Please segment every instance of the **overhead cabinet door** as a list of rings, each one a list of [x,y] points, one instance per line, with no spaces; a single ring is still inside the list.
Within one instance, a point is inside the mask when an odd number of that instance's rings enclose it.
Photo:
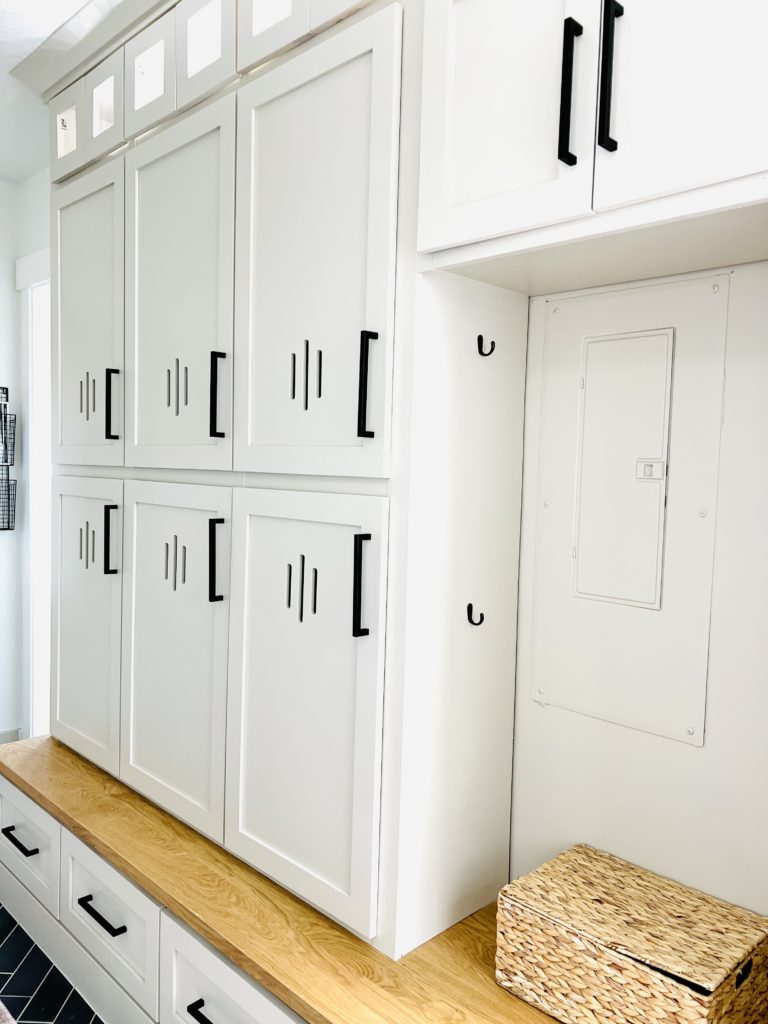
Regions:
[[[122,371],[123,367],[124,167],[120,158],[53,192],[52,252],[52,314],[54,381],[54,461],[60,463],[115,466],[123,464]]]
[[[128,181],[126,212],[127,234],[127,270],[126,365],[128,381],[126,464],[133,466],[232,469],[232,341],[235,115],[235,96],[228,96],[138,145],[126,158]]]
[[[125,636],[123,655],[121,778],[129,785],[212,838],[223,840],[224,741],[227,658],[229,555],[231,490],[224,488],[127,481],[126,485],[125,578],[124,590]]]
[[[427,0],[425,10],[419,249],[433,250],[574,218],[591,213],[600,17],[600,0]]]
[[[734,6],[707,5],[695,0],[622,0],[605,0],[603,68],[600,101],[600,124],[595,175],[595,210],[602,210],[765,171],[768,166],[768,134],[764,129],[764,98],[768,90],[768,66],[765,59],[765,40],[768,33],[768,5],[762,0],[743,0]]]
[[[400,61],[401,9],[394,4],[248,84],[238,94],[238,224],[236,270],[236,349],[237,355],[235,468],[239,470],[370,476],[386,476],[389,462]]]
[[[239,71],[243,71],[304,38],[310,34],[310,0],[238,0],[237,66]]]
[[[384,498],[254,490],[235,490],[233,518],[234,541],[225,845],[240,857],[358,932],[370,937],[376,930],[381,715],[383,690],[387,502]]]
[[[54,480],[54,573],[51,731],[54,736],[107,771],[116,774],[119,767],[120,657],[121,643],[122,531],[123,481],[59,477]]]

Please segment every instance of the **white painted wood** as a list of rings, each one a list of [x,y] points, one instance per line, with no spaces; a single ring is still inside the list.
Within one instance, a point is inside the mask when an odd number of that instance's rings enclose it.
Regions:
[[[310,0],[238,0],[237,63],[237,69],[242,72],[306,38],[310,33]]]
[[[366,0],[310,0],[310,23],[313,33],[328,24],[340,19],[365,5]]]
[[[541,0],[534,4],[521,0],[427,0],[425,10],[419,249],[433,250],[582,216],[591,212],[600,10],[598,0]],[[578,158],[574,167],[558,160],[564,19],[571,17],[581,25],[584,33],[575,40],[570,152]]]
[[[234,491],[232,610],[228,715],[227,788],[225,844],[231,851],[353,929],[369,937],[376,932],[376,917],[388,507],[385,499],[363,496],[239,489]],[[361,620],[369,635],[353,637],[353,551],[357,534],[371,535],[363,544]]]
[[[189,1024],[188,1005],[204,1000],[200,1010],[211,1021],[224,1021],[228,1024],[302,1024],[301,1018],[251,979],[246,976],[164,910],[161,915],[160,962],[160,1024]]]
[[[232,468],[232,398],[235,97],[230,94],[138,144],[126,157],[126,372],[128,395],[126,406],[126,465],[216,469]],[[211,438],[211,391],[212,353],[219,351],[216,430],[224,434],[224,438]]]
[[[52,202],[52,297],[54,462],[87,465],[123,465],[123,361],[124,169],[121,157],[54,191]],[[106,369],[119,370],[111,379],[112,403],[112,424],[106,424]],[[108,432],[118,435],[116,440],[105,438]]]
[[[332,475],[387,476],[390,450],[401,21],[402,9],[395,3],[245,85],[238,94],[238,217],[236,263],[236,352],[239,368],[235,399],[235,469]],[[367,427],[375,436],[358,437],[358,400],[362,330],[379,334],[371,343],[367,391]]]
[[[88,161],[95,160],[124,142],[124,51],[121,47],[85,76],[85,130],[86,134],[85,149]]]
[[[125,481],[125,566],[123,599],[125,611],[121,732],[121,780],[218,842],[223,838],[224,773],[229,589],[231,492],[230,488]],[[209,522],[220,517],[226,522],[215,527],[216,580],[209,580]],[[210,601],[210,584],[223,601]]]
[[[636,287],[549,301],[547,310],[540,441],[532,654],[530,693],[533,700],[701,746],[704,734],[712,576],[729,278],[721,275],[669,284]],[[666,430],[669,434],[666,522],[659,515],[664,483],[643,479],[643,464],[666,462]],[[612,347],[613,355],[594,367],[593,343]],[[671,407],[665,393],[674,374]],[[579,506],[587,521],[580,532]],[[583,457],[580,496],[578,463]]]
[[[86,148],[86,126],[85,87],[84,80],[80,79],[53,99],[49,105],[49,144],[52,182],[58,181],[84,165],[88,159]]]
[[[236,0],[183,0],[175,7],[176,29],[176,83],[177,105],[180,109],[214,91],[236,75],[235,61],[236,35]]]
[[[71,933],[153,1019],[158,1020],[158,997],[160,906],[64,828],[61,835],[61,922]],[[115,928],[126,927],[126,932],[114,937],[77,902],[86,895],[94,898],[87,904]]]
[[[0,778],[0,859],[7,869],[13,873],[53,916],[58,918],[59,912],[60,837],[61,829],[57,822],[4,778]],[[38,850],[28,857],[12,843],[11,836],[29,851]],[[13,830],[6,834],[7,829]]]
[[[683,0],[671,5],[661,0],[650,0],[627,8],[625,15],[616,21],[611,133],[618,147],[614,153],[598,147],[595,171],[595,209],[601,210],[761,172],[768,168],[768,138],[757,128],[763,115],[760,99],[768,88],[768,76],[762,42],[768,32],[768,7],[760,0],[747,0],[734,9],[705,10],[696,0]],[[717,55],[717,73],[713,73],[713,55]]]
[[[171,115],[176,109],[176,93],[175,16],[172,9],[125,44],[125,104],[124,121],[126,138],[132,138]]]
[[[150,1024],[150,1019],[124,990],[83,947],[30,893],[4,866],[0,865],[0,902],[23,926],[26,931],[102,1019],[110,1024]]]
[[[54,736],[107,771],[117,775],[119,764],[119,745],[123,501],[123,481],[72,477],[54,478],[52,669],[51,706],[51,731]],[[109,512],[111,550],[105,553],[105,517],[107,506],[117,506]],[[105,574],[106,567],[117,572]]]

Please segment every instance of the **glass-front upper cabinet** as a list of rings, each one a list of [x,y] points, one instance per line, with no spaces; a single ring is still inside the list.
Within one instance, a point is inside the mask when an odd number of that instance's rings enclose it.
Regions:
[[[125,133],[127,138],[133,137],[174,113],[176,105],[175,12],[171,10],[129,41],[125,47]]]
[[[52,100],[49,106],[50,116],[50,146],[51,178],[54,182],[62,179],[84,164],[87,158],[85,154],[85,79],[79,79]]]
[[[175,9],[176,21],[176,91],[177,107],[181,109],[215,90],[235,76],[235,25],[236,21],[235,0],[182,0]]]
[[[124,141],[123,99],[124,69],[124,51],[121,47],[85,76],[85,156],[88,161],[97,159]]]

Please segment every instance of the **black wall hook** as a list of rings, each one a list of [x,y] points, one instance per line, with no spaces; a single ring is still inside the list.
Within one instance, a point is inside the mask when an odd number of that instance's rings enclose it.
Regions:
[[[494,340],[491,340],[489,351],[484,351],[484,338],[482,334],[477,336],[477,342],[478,352],[480,356],[485,357],[492,355],[495,350],[496,345]]]
[[[475,620],[474,615],[473,604],[469,603],[467,606],[467,615],[469,623],[475,626],[479,626],[483,624],[485,618],[484,613],[480,612],[478,620]]]

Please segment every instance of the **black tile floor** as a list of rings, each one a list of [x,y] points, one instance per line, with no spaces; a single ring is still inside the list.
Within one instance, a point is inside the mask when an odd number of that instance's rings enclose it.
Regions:
[[[101,1020],[4,907],[0,907],[0,1003],[18,1024],[102,1024]]]

